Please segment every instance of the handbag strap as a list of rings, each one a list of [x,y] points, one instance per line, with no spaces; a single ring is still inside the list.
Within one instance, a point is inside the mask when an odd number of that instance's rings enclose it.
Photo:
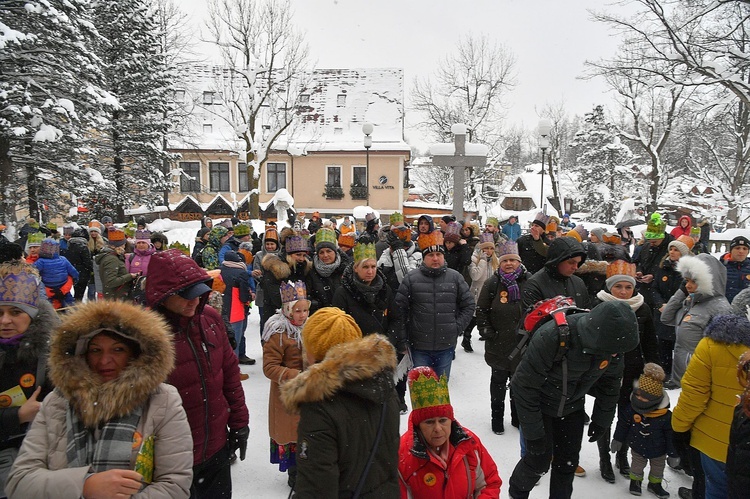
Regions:
[[[352,497],[352,499],[358,499],[360,495],[366,479],[374,459],[377,448],[382,436],[387,408],[387,400],[385,400],[382,405],[382,409],[378,431],[369,456],[368,460]]]

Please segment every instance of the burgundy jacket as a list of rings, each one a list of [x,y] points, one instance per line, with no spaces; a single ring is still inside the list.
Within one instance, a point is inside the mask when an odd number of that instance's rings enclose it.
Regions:
[[[223,448],[227,442],[228,429],[238,429],[248,426],[249,418],[244,395],[239,376],[238,360],[229,343],[223,320],[218,312],[205,304],[208,300],[208,292],[202,297],[194,317],[185,317],[169,311],[161,305],[164,300],[181,289],[196,283],[210,281],[208,274],[189,257],[177,250],[153,253],[149,266],[149,273],[146,282],[146,305],[163,314],[171,325],[176,355],[176,366],[166,382],[178,388],[191,429],[193,441],[194,466],[204,462]]]

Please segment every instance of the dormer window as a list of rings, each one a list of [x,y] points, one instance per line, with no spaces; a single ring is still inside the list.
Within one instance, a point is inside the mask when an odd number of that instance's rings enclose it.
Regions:
[[[346,94],[338,94],[337,97],[337,106],[340,107],[344,107],[346,104]]]

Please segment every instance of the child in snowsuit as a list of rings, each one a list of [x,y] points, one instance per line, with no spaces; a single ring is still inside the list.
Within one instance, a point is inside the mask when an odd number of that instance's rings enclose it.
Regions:
[[[622,446],[623,442],[628,442],[631,448],[632,460],[630,471],[630,494],[641,495],[641,488],[646,464],[650,463],[647,489],[660,498],[669,498],[669,493],[664,490],[661,484],[667,459],[676,465],[678,459],[672,441],[671,412],[669,408],[669,397],[663,387],[665,372],[658,364],[648,363],[644,367],[643,373],[635,384],[631,396],[631,411],[628,418],[618,419],[611,447],[612,452],[617,452]]]
[[[34,264],[38,270],[42,281],[46,289],[46,294],[55,309],[71,306],[75,303],[71,290],[79,277],[79,273],[67,259],[59,254],[59,242],[55,239],[51,238],[47,238],[42,241],[39,252],[39,259],[34,262]]]

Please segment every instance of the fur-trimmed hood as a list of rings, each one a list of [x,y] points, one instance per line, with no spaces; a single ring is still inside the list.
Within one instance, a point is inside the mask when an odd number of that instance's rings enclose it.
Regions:
[[[263,257],[261,264],[263,269],[271,272],[278,281],[286,280],[292,274],[292,266],[285,254],[268,254]],[[304,274],[307,275],[312,268],[312,262],[307,259],[305,266]],[[286,259],[282,259],[283,256]]]
[[[750,346],[750,322],[745,315],[736,315],[728,314],[726,315],[720,315],[713,318],[705,330],[705,336],[713,339],[716,341],[729,344],[740,344]]]
[[[696,294],[700,294],[707,297],[714,296],[724,296],[725,294],[727,277],[726,268],[722,263],[710,254],[701,254],[692,257],[682,258],[677,262],[676,270],[685,278],[693,279],[697,285]]]
[[[290,412],[299,412],[299,406],[304,403],[320,402],[342,391],[350,393],[361,398],[381,403],[389,396],[393,389],[392,377],[396,367],[396,356],[395,349],[386,337],[378,334],[372,334],[361,339],[336,345],[329,350],[324,360],[311,366],[305,371],[281,386],[281,400]]]
[[[746,315],[750,314],[750,288],[746,288],[738,293],[733,299],[731,304],[735,314],[740,315]]]
[[[78,306],[64,318],[62,325],[54,332],[51,339],[49,363],[51,381],[69,402],[87,427],[93,427],[117,417],[128,414],[146,402],[159,385],[164,382],[174,366],[175,356],[169,327],[163,318],[157,313],[129,303],[117,301],[97,301]],[[116,379],[105,382],[89,368],[83,355],[75,355],[78,340],[84,338],[98,328],[106,328],[121,332],[125,336],[138,342],[141,349],[140,355],[131,361]]]
[[[31,322],[19,345],[16,358],[20,361],[33,363],[48,352],[50,335],[53,330],[60,325],[60,320],[56,312],[48,300],[41,298],[38,304],[38,312],[35,318]]]
[[[597,260],[593,260],[587,259],[583,264],[579,266],[575,273],[577,275],[594,274],[598,274],[606,276],[606,270],[608,263],[605,261]]]

